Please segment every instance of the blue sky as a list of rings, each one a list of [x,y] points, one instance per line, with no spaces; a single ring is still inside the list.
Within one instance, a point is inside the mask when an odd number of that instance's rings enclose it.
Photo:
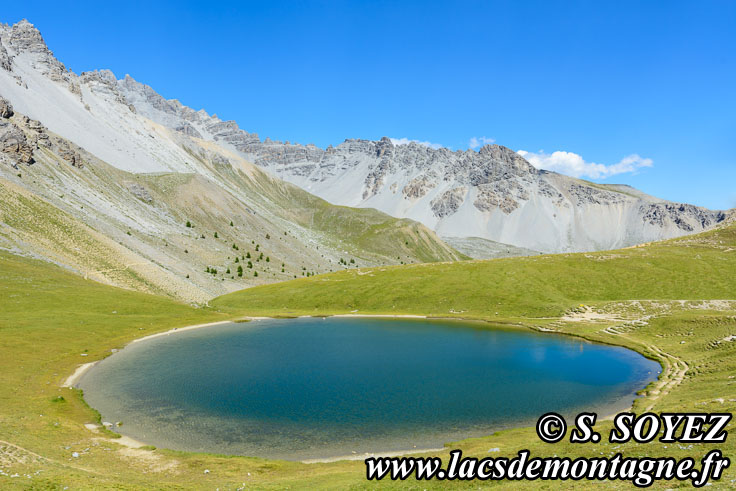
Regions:
[[[35,24],[59,59],[76,72],[109,67],[119,78],[128,73],[168,97],[235,121],[243,128],[272,138],[326,146],[350,138],[407,138],[462,150],[489,140],[524,152],[533,163],[602,182],[627,183],[656,196],[721,209],[736,206],[736,1],[562,2],[287,2],[40,2],[28,1],[3,3],[0,22],[13,23],[25,17]]]

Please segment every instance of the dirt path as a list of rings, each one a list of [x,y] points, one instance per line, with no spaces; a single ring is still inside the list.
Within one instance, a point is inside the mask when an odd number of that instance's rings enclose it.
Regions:
[[[684,360],[652,344],[644,343],[627,335],[628,332],[640,326],[647,325],[652,318],[657,317],[658,313],[643,313],[635,318],[627,318],[616,313],[600,312],[589,306],[582,306],[578,310],[572,311],[545,326],[534,326],[535,329],[544,332],[565,332],[565,328],[575,323],[583,323],[590,325],[601,323],[607,323],[606,327],[600,329],[598,333],[629,340],[629,345],[639,345],[657,357],[661,362],[663,370],[653,388],[648,391],[645,397],[647,401],[645,411],[651,411],[658,400],[667,395],[681,383],[690,367]],[[702,302],[694,302],[693,308],[718,308],[731,307],[730,301],[706,301]],[[678,301],[684,305],[684,301]]]
[[[4,467],[8,468],[13,464],[27,465],[42,462],[87,473],[99,475],[104,475],[93,470],[59,461],[43,456],[20,446],[6,441],[0,440],[0,463]]]
[[[664,369],[654,387],[648,391],[646,397],[648,401],[645,411],[651,411],[658,400],[668,394],[684,380],[685,375],[689,369],[689,365],[682,359],[652,344],[644,343],[632,338],[625,333],[633,326],[640,325],[645,325],[657,314],[647,314],[635,319],[626,320],[624,324],[609,326],[599,331],[601,333],[626,339],[633,344],[640,344],[661,360]],[[606,314],[591,315],[587,312],[586,319],[605,320]],[[611,315],[607,320],[622,320]]]

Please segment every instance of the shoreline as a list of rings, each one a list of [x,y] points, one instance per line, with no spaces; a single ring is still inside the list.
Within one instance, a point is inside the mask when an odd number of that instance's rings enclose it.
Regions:
[[[396,457],[406,455],[445,451],[447,447],[440,448],[412,449],[394,451],[365,453],[322,458],[305,459],[295,461],[306,464],[332,463],[342,461],[352,461],[363,460],[370,457]],[[460,317],[431,317],[426,315],[408,314],[365,314],[349,313],[342,314],[304,315],[295,318],[326,318],[330,317],[343,318],[395,318],[462,321],[494,324],[494,321],[485,319],[472,319]],[[165,331],[134,339],[121,348],[118,352],[131,344],[181,332],[220,325],[261,320],[280,320],[284,318],[264,316],[244,316],[233,319],[186,326]],[[634,348],[620,344],[596,341],[574,333],[567,333],[530,327],[522,324],[512,324],[513,326],[522,328],[533,332],[552,333],[582,339],[589,342],[626,348],[648,359],[652,359],[660,365],[661,371],[654,380],[659,380],[666,370],[665,366],[661,362]],[[67,378],[61,387],[74,388],[74,384],[78,383],[82,376],[102,360],[93,361],[78,366],[74,373]],[[120,433],[120,438],[110,440],[130,448],[138,448],[149,444]],[[631,412],[637,399],[644,399],[648,396],[636,396],[630,405],[620,411],[604,415],[599,415],[598,421],[609,421],[622,411]],[[509,429],[532,427],[533,425],[508,428]]]
[[[134,339],[127,344],[131,344],[146,340],[169,335],[174,333],[192,330],[201,328],[214,326],[224,324],[231,323],[235,321],[218,321],[209,323],[197,324],[183,327],[179,328],[173,328],[169,330]]]
[[[338,314],[322,316],[302,316],[305,317],[326,317],[349,318],[403,318],[424,319],[428,319],[429,317],[425,315],[403,314],[362,314],[351,313],[347,314]]]
[[[72,388],[77,383],[84,373],[85,373],[100,361],[96,361],[79,365],[73,373],[62,383],[61,387],[66,388]]]

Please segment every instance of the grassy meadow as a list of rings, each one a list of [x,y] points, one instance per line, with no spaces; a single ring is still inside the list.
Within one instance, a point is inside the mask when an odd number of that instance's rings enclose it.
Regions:
[[[372,268],[345,271],[252,288],[214,299],[208,308],[194,308],[166,298],[117,289],[86,280],[52,265],[0,251],[0,488],[93,489],[113,487],[117,489],[183,488],[212,489],[394,488],[418,489],[498,487],[517,490],[519,482],[366,482],[363,461],[310,464],[127,447],[112,433],[87,428],[83,425],[99,423],[99,415],[85,404],[78,390],[59,387],[79,364],[100,359],[135,338],[179,326],[259,315],[282,316],[343,314],[409,314],[480,319],[575,335],[602,342],[628,346],[660,362],[664,368],[661,378],[646,388],[634,406],[634,412],[657,411],[735,412],[736,404],[736,342],[727,340],[736,334],[736,225],[697,235],[618,251]],[[599,444],[542,443],[531,428],[521,428],[449,444],[446,449],[459,448],[472,457],[513,456],[519,449],[529,449],[533,456],[601,456],[621,452],[626,456],[702,457],[713,445],[643,444],[610,445],[605,437]],[[736,487],[736,463],[731,466],[714,488]],[[537,482],[522,484],[532,488],[570,488],[573,483]],[[726,456],[736,458],[736,442],[733,435],[720,447]],[[688,483],[670,482],[656,483],[654,489],[686,487]],[[606,436],[610,422],[598,423],[595,429]],[[627,482],[612,482],[606,487],[631,488]],[[500,453],[489,454],[490,448],[500,448]],[[447,459],[448,451],[436,454]]]

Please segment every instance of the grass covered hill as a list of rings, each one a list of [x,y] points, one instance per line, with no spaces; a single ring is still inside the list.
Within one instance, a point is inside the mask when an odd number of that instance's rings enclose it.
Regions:
[[[246,312],[273,315],[288,315],[322,313],[389,313],[480,318],[537,317],[562,316],[565,311],[582,303],[591,304],[623,300],[692,300],[736,298],[736,224],[724,228],[692,236],[615,251],[522,257],[484,261],[468,261],[456,263],[418,264],[401,267],[364,268],[359,271],[347,271],[240,291],[217,298],[210,304],[228,312]]]

